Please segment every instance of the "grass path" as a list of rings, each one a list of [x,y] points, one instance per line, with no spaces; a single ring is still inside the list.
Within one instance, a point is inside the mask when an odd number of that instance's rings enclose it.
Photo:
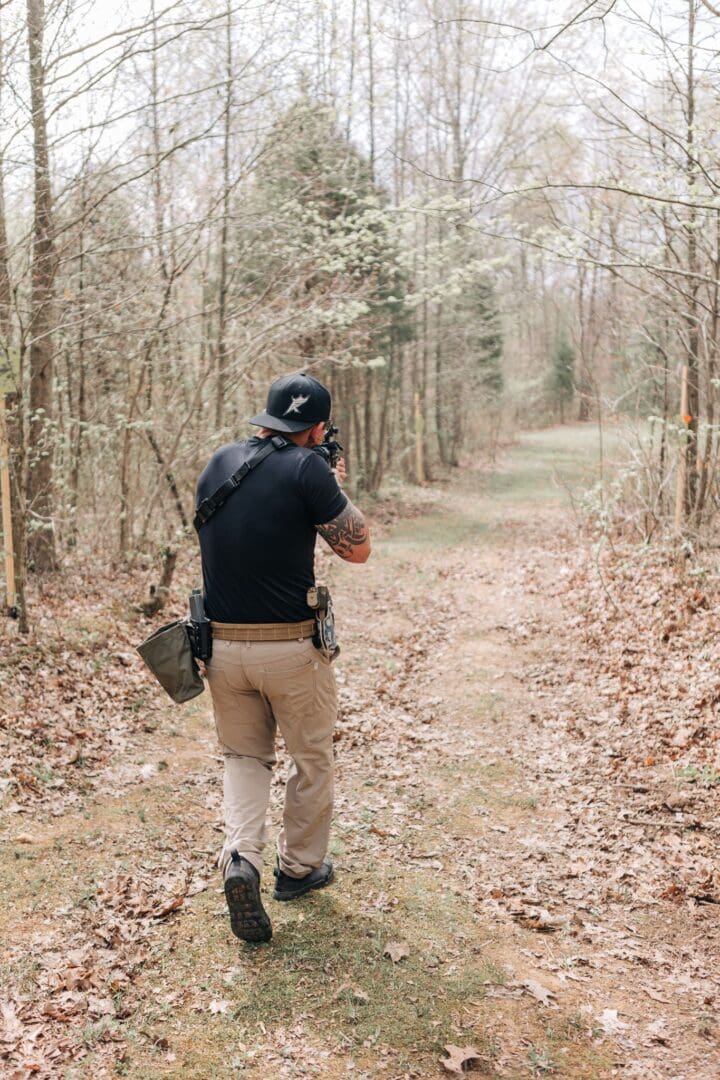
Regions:
[[[591,478],[597,464],[597,434],[586,426],[523,435],[492,474],[466,469],[419,514],[385,531],[366,567],[349,567],[324,557],[321,574],[333,584],[342,636],[337,792],[333,845],[338,872],[335,886],[291,905],[268,902],[275,936],[270,947],[244,947],[230,935],[220,885],[212,865],[220,840],[220,767],[206,695],[145,733],[128,758],[108,764],[111,795],[90,800],[75,814],[22,825],[39,836],[31,846],[13,846],[12,831],[3,833],[5,897],[0,933],[23,936],[28,987],[38,942],[62,931],[64,913],[116,901],[96,887],[113,870],[155,882],[181,866],[193,885],[181,910],[147,929],[146,954],[129,984],[116,987],[113,1016],[88,1017],[80,1058],[57,1075],[77,1078],[124,1075],[136,1080],[293,1077],[418,1078],[444,1075],[439,1060],[446,1045],[475,1048],[474,1076],[514,1078],[681,1075],[642,1070],[642,1054],[622,1049],[623,1026],[612,1027],[613,1010],[627,1010],[632,991],[613,970],[592,967],[592,947],[570,922],[539,928],[523,909],[543,896],[542,869],[522,882],[527,899],[503,904],[511,862],[555,828],[554,791],[567,788],[573,768],[559,749],[528,738],[535,705],[527,672],[547,654],[560,619],[554,585],[572,536],[565,485]],[[285,764],[281,761],[273,789],[273,827],[276,832]],[[272,851],[268,850],[264,889],[270,891]]]

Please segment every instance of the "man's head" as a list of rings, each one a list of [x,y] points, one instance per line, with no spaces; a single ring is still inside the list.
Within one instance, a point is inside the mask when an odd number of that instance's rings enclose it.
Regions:
[[[304,432],[311,432],[323,425],[329,420],[331,409],[331,396],[327,388],[318,380],[304,373],[294,375],[284,376],[276,380],[269,389],[265,411],[250,419],[250,423],[259,427],[292,436]]]

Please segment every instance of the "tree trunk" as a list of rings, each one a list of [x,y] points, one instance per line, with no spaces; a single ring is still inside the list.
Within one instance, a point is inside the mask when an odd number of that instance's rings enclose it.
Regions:
[[[32,516],[33,526],[28,535],[28,553],[36,572],[54,570],[57,564],[52,513],[52,488],[53,478],[52,455],[53,383],[54,365],[53,342],[53,298],[56,263],[52,218],[52,202],[44,93],[43,43],[44,17],[44,0],[27,0],[27,19],[30,91],[34,142],[34,216],[29,334],[29,430],[28,511]]]
[[[6,431],[9,453],[11,504],[14,554],[15,596],[19,629],[21,633],[27,633],[29,629],[26,595],[27,541],[26,532],[26,508],[24,494],[26,481],[21,399],[19,394],[8,394],[5,399],[7,410],[5,415]]]
[[[222,429],[227,376],[227,309],[228,287],[228,250],[230,191],[230,149],[233,96],[233,49],[231,5],[228,1],[226,12],[226,75],[223,126],[222,170],[222,214],[219,261],[217,353],[216,357],[217,367],[215,422],[217,428]]]
[[[82,190],[78,264],[78,318],[79,324],[77,356],[77,393],[75,403],[68,389],[71,422],[71,431],[69,496],[71,515],[67,541],[68,547],[74,547],[78,541],[77,514],[79,495],[79,479],[86,418],[86,358],[85,353],[86,339],[85,256],[85,220],[86,210],[85,183],[83,177]],[[70,388],[70,381],[68,377],[68,388]],[[76,416],[72,419],[73,411]]]
[[[158,584],[150,587],[150,598],[140,605],[142,612],[147,616],[154,615],[164,608],[168,598],[176,566],[178,551],[167,547],[162,551],[162,568]]]
[[[686,315],[687,337],[686,363],[687,367],[687,419],[688,441],[686,455],[685,515],[688,517],[695,512],[698,481],[699,346],[700,340],[698,293],[699,289],[698,272],[697,211],[691,206],[686,226],[688,287],[689,297]],[[692,202],[696,177],[696,168],[694,146],[695,100],[694,71],[694,46],[696,11],[696,0],[688,0],[688,49],[686,114],[687,118],[686,155],[686,173],[689,202]]]
[[[442,338],[443,316],[443,304],[438,304],[436,310],[435,345],[435,415],[436,433],[440,460],[444,466],[450,464],[451,453],[446,425],[448,413],[453,406],[452,402],[447,408],[443,388],[443,343]]]
[[[375,92],[374,59],[372,30],[373,26],[371,4],[371,0],[366,0],[366,26],[368,70],[368,124],[369,146],[369,158],[372,182],[375,180]]]

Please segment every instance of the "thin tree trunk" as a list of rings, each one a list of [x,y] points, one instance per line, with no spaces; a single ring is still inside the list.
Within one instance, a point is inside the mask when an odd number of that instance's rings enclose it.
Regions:
[[[26,522],[27,518],[24,494],[26,488],[26,462],[24,448],[21,395],[9,393],[6,397],[6,428],[9,450],[10,475],[16,603],[19,631],[24,634],[29,632],[29,623],[26,599],[27,550]]]
[[[77,353],[77,394],[74,406],[69,394],[70,414],[75,413],[75,419],[71,423],[71,433],[69,495],[71,517],[68,536],[68,547],[74,547],[78,541],[77,514],[79,498],[79,481],[86,416],[86,358],[85,354],[86,336],[85,313],[85,216],[86,212],[85,183],[83,178],[82,188],[78,267],[78,308],[79,330]]]
[[[689,302],[686,314],[687,340],[686,362],[687,366],[687,417],[688,440],[686,459],[685,513],[687,518],[695,512],[698,483],[699,357],[698,253],[696,228],[698,212],[691,206],[686,226],[687,244],[687,265],[689,292]],[[687,97],[686,176],[689,202],[692,202],[696,177],[696,169],[694,145],[695,104],[694,47],[696,12],[696,0],[688,0]]]
[[[356,28],[357,10],[357,0],[352,0],[351,9],[350,42],[349,70],[348,79],[348,99],[347,106],[346,139],[350,141],[352,131],[354,93],[355,67],[356,60],[355,53]]]
[[[382,480],[388,457],[388,442],[387,433],[389,408],[392,395],[392,386],[395,368],[395,345],[391,344],[386,376],[384,381],[376,455],[369,489],[374,493],[378,491]]]
[[[226,75],[223,129],[222,170],[222,215],[219,260],[217,352],[216,356],[217,368],[215,420],[217,429],[222,428],[227,376],[227,318],[228,280],[228,246],[230,199],[230,150],[233,97],[233,68],[234,70],[231,7],[229,1],[226,8]]]
[[[168,466],[157,441],[154,435],[150,430],[146,430],[146,436],[155,456],[157,462],[164,471],[164,473],[168,488],[173,498],[175,507],[183,529],[189,529],[189,522],[183,506],[182,501],[172,469]]]
[[[371,0],[366,0],[366,24],[368,68],[368,119],[369,155],[371,178],[374,183],[375,173],[375,88],[374,65],[374,56],[372,32],[372,19]]]
[[[178,554],[177,550],[166,547],[162,553],[162,565],[159,583],[150,587],[150,598],[140,605],[142,612],[147,616],[152,616],[164,608],[168,598],[176,566]]]
[[[34,144],[34,217],[29,334],[29,436],[28,509],[34,522],[28,537],[28,553],[37,572],[54,570],[57,565],[52,510],[53,463],[52,454],[53,385],[54,367],[53,342],[53,300],[56,260],[52,216],[52,202],[44,93],[43,43],[44,17],[44,0],[27,0],[27,18],[30,90]]]
[[[716,212],[716,223],[715,250],[712,265],[714,282],[710,288],[710,307],[711,313],[706,352],[705,397],[706,439],[700,472],[696,506],[697,521],[701,519],[707,498],[713,482],[716,469],[716,454],[717,438],[715,430],[715,392],[716,365],[720,311],[720,212]]]

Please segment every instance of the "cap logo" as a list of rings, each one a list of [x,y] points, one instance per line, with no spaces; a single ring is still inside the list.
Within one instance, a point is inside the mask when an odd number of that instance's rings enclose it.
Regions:
[[[300,395],[298,396],[292,396],[291,403],[282,415],[285,416],[291,413],[295,413],[299,414],[301,407],[309,401],[310,397],[309,395],[305,396]]]

